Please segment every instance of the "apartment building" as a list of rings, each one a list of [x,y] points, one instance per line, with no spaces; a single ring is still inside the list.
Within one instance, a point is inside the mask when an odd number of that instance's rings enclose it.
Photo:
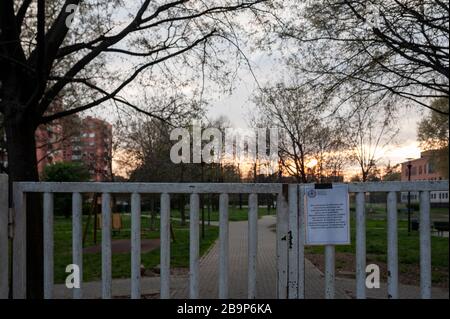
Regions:
[[[112,125],[105,121],[89,116],[81,120],[80,130],[79,133],[69,139],[65,144],[63,148],[63,161],[81,161],[88,168],[92,181],[110,181],[112,176],[111,166],[112,156]]]
[[[412,159],[401,164],[401,181],[439,180],[445,179],[444,178],[437,168],[436,161],[437,152],[433,150],[429,151],[425,151],[421,153],[421,157],[417,159]],[[430,203],[436,206],[448,206],[449,198],[449,192],[447,191],[430,192]],[[415,191],[410,193],[411,202],[419,202],[419,194]],[[408,198],[408,193],[404,191],[401,195],[401,202],[407,202]]]
[[[112,156],[112,125],[103,120],[89,116],[85,118],[81,118],[76,115],[56,121],[49,125],[42,125],[38,127],[35,134],[36,146],[36,155],[39,175],[41,176],[46,166],[54,163],[63,161],[68,162],[78,161],[83,163],[89,170],[91,181],[110,181],[112,178],[112,170],[111,166]],[[8,166],[7,154],[6,150],[1,146],[6,143],[0,143],[0,169]],[[6,136],[0,136],[4,140]]]

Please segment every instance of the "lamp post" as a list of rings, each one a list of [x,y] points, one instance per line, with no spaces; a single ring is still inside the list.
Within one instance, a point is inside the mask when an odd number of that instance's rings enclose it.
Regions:
[[[410,235],[411,229],[411,200],[410,193],[408,190],[408,197],[407,202],[408,208],[407,206],[408,214],[408,235]],[[411,169],[412,167],[411,160],[412,159],[408,158],[408,162],[407,166],[408,170],[408,181],[411,181]]]

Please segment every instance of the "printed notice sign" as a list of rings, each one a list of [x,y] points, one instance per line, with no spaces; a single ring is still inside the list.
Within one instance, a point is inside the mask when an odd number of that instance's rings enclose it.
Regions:
[[[349,204],[348,185],[343,184],[335,185],[330,184],[330,188],[320,188],[313,185],[309,185],[305,187],[306,209],[305,219],[306,229],[306,245],[343,245],[350,244],[350,223]]]

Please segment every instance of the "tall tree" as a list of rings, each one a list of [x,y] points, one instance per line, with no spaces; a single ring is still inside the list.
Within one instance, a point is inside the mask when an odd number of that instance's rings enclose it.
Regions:
[[[377,172],[377,164],[382,156],[380,155],[393,140],[398,132],[398,128],[394,127],[395,119],[392,114],[387,110],[382,111],[373,109],[378,106],[377,101],[371,103],[370,99],[358,97],[353,103],[353,110],[350,111],[350,116],[340,119],[346,123],[346,143],[349,150],[349,158],[358,164],[361,171],[361,180],[364,182],[369,180],[374,176],[379,175]]]
[[[432,111],[418,123],[418,138],[421,148],[425,150],[434,150],[435,152],[434,163],[444,177],[448,179],[449,173],[449,117],[437,112]],[[433,106],[434,108],[448,113],[449,109],[449,100],[442,98],[433,101]]]
[[[236,25],[234,17],[239,11],[257,14],[260,0],[238,1],[229,0],[203,1],[176,0],[170,1],[156,1],[144,0],[137,2],[114,0],[53,0],[1,0],[0,5],[0,70],[0,112],[3,116],[7,147],[10,181],[38,181],[35,145],[35,131],[37,126],[101,105],[108,107],[129,107],[148,115],[158,117],[153,108],[163,110],[171,105],[152,105],[144,98],[157,92],[162,86],[166,92],[184,90],[198,91],[193,85],[196,79],[205,79],[205,73],[217,81],[230,78],[223,75],[229,72],[228,64],[220,58],[223,51],[237,46],[233,37]],[[42,214],[37,196],[30,195],[28,199],[27,238],[29,242],[27,254],[27,289],[29,297],[42,297]],[[64,102],[64,110],[56,112],[49,111],[50,106],[59,96]],[[126,94],[125,89],[132,87],[139,93],[140,99],[132,98],[134,94]],[[179,72],[183,68],[189,68],[199,72]]]
[[[432,98],[449,97],[449,3],[439,0],[412,0],[408,1],[396,0],[319,0],[312,1],[291,3],[291,10],[281,18],[276,19],[274,26],[280,36],[285,39],[287,48],[291,54],[287,54],[289,65],[304,75],[304,83],[309,83],[322,90],[325,100],[332,96],[341,103],[345,103],[353,95],[383,94],[406,105],[417,104],[448,116],[448,111],[435,109],[431,103]],[[396,108],[400,104],[390,104]]]
[[[420,121],[418,125],[418,139],[421,147],[426,150],[435,149],[439,149],[443,148],[448,147],[449,143],[449,117],[441,114],[437,112],[430,111],[427,116]],[[449,100],[444,98],[433,101],[433,108],[437,109],[443,112],[449,112]]]
[[[393,167],[389,161],[384,170],[382,178],[383,181],[400,181],[401,179],[401,165],[399,164],[393,165]]]
[[[276,127],[280,129],[279,148],[279,157],[284,170],[290,175],[295,177],[298,182],[306,183],[310,179],[307,165],[310,160],[318,160],[319,174],[323,175],[327,160],[336,155],[343,145],[341,141],[342,125],[332,117],[328,116],[326,108],[316,106],[315,101],[316,95],[302,87],[292,87],[281,84],[276,86],[264,88],[255,97],[255,103],[260,108],[254,122],[267,127]]]

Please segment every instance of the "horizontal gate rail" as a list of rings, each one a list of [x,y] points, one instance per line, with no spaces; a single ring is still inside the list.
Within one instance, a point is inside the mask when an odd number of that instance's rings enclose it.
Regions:
[[[257,183],[253,184],[237,183],[107,183],[99,182],[81,183],[59,182],[17,182],[18,189],[23,192],[36,192],[67,193],[79,192],[90,193],[101,193],[105,192],[112,193],[212,193],[244,194],[255,193],[281,193],[282,184],[274,183]],[[406,182],[395,181],[391,182],[380,182],[348,183],[349,193],[363,192],[406,192],[429,191],[448,190],[448,181],[422,181]]]
[[[78,192],[89,193],[139,193],[143,194],[148,193],[199,193],[210,194],[214,193],[218,194],[222,193],[235,194],[248,194],[255,193],[264,194],[277,193],[281,192],[281,184],[263,183],[248,184],[242,183],[107,183],[99,182],[81,183],[59,182],[18,182],[18,189],[23,192],[37,192],[68,193]]]

